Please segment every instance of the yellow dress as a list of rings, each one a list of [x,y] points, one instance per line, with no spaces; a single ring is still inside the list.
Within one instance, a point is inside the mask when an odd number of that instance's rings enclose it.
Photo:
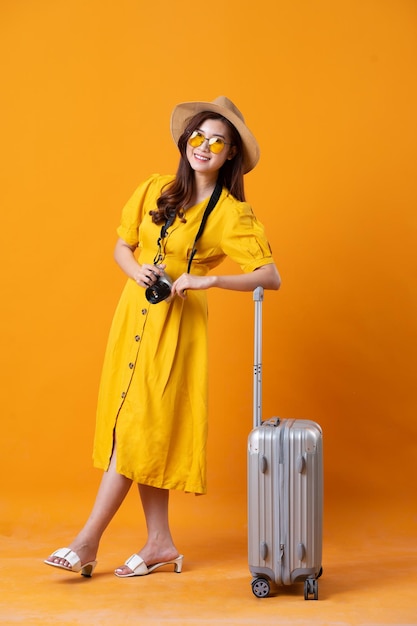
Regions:
[[[147,303],[144,289],[129,278],[121,295],[112,323],[105,355],[99,392],[93,458],[96,467],[107,471],[112,452],[114,437],[117,441],[117,471],[139,483],[161,488],[181,490],[201,494],[206,493],[207,390],[208,359],[207,340],[207,304],[205,290],[188,291],[186,300],[177,297],[171,302]],[[273,261],[263,227],[256,219],[249,204],[237,201],[224,187],[220,198],[208,220],[191,267],[191,273],[205,275],[228,256],[234,259],[246,273]],[[140,263],[153,263],[161,227],[153,224],[149,211],[156,208],[156,201],[165,185],[173,180],[173,176],[153,175],[139,186],[123,210],[118,235],[130,245],[138,245]],[[189,256],[207,201],[187,209],[185,224],[176,218],[164,241],[166,271],[174,280],[186,271]]]

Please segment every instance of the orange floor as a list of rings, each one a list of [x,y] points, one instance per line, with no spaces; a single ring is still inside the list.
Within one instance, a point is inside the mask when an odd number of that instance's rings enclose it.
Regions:
[[[230,497],[226,503],[210,495],[200,498],[179,494],[172,496],[172,524],[177,544],[186,557],[181,575],[163,570],[144,578],[117,579],[111,571],[140,545],[144,536],[143,519],[133,490],[103,538],[96,572],[91,580],[43,565],[42,559],[55,549],[66,544],[76,530],[80,516],[87,512],[89,503],[69,493],[67,500],[47,497],[29,501],[26,497],[3,503],[1,519],[1,569],[0,624],[61,624],[125,625],[136,624],[225,624],[240,625],[279,624],[333,626],[356,625],[417,625],[417,514],[414,503],[389,505],[385,509],[351,503],[327,503],[325,518],[323,576],[320,580],[319,601],[304,601],[302,585],[278,590],[276,594],[262,600],[252,595],[246,557],[245,503]]]

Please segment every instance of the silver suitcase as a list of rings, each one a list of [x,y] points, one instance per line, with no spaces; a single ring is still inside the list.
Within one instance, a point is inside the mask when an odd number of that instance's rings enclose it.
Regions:
[[[290,585],[303,582],[305,600],[318,599],[318,579],[322,572],[323,467],[322,444],[322,431],[318,424],[310,420],[273,418],[262,422],[262,315],[263,289],[259,286],[254,292],[255,312],[253,429],[248,438],[248,558],[254,595],[260,598],[268,596],[272,585]]]

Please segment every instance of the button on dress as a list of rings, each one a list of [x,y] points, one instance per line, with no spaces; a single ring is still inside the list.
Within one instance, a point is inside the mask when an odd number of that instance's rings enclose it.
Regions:
[[[132,279],[128,279],[117,306],[110,330],[103,366],[98,399],[93,458],[95,467],[108,470],[115,438],[117,442],[117,471],[136,482],[156,487],[202,494],[206,493],[206,454],[208,411],[207,402],[208,382],[207,309],[206,291],[189,289],[186,300],[176,297],[172,300],[151,304],[146,300],[145,290]],[[250,272],[261,266],[274,262],[262,224],[257,220],[249,204],[237,201],[224,187],[219,200],[208,220],[191,267],[191,273],[205,275],[221,263],[227,256],[235,260],[244,272]],[[174,177],[155,174],[141,184],[123,209],[118,235],[131,246],[138,245],[138,262],[153,264],[161,227],[153,223],[149,211],[153,210],[164,186],[172,182]],[[186,210],[185,223],[176,218],[163,242],[165,270],[174,281],[186,270],[195,237],[208,199]]]

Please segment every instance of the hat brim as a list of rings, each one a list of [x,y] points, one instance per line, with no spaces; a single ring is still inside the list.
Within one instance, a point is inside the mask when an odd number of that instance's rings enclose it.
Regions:
[[[208,102],[192,101],[178,104],[174,109],[171,116],[171,133],[176,145],[185,128],[188,119],[201,112],[206,111],[218,113],[230,121],[235,127],[239,133],[242,140],[243,148],[243,152],[244,174],[253,169],[259,161],[260,153],[259,145],[254,136],[241,118],[228,108],[212,102]]]

